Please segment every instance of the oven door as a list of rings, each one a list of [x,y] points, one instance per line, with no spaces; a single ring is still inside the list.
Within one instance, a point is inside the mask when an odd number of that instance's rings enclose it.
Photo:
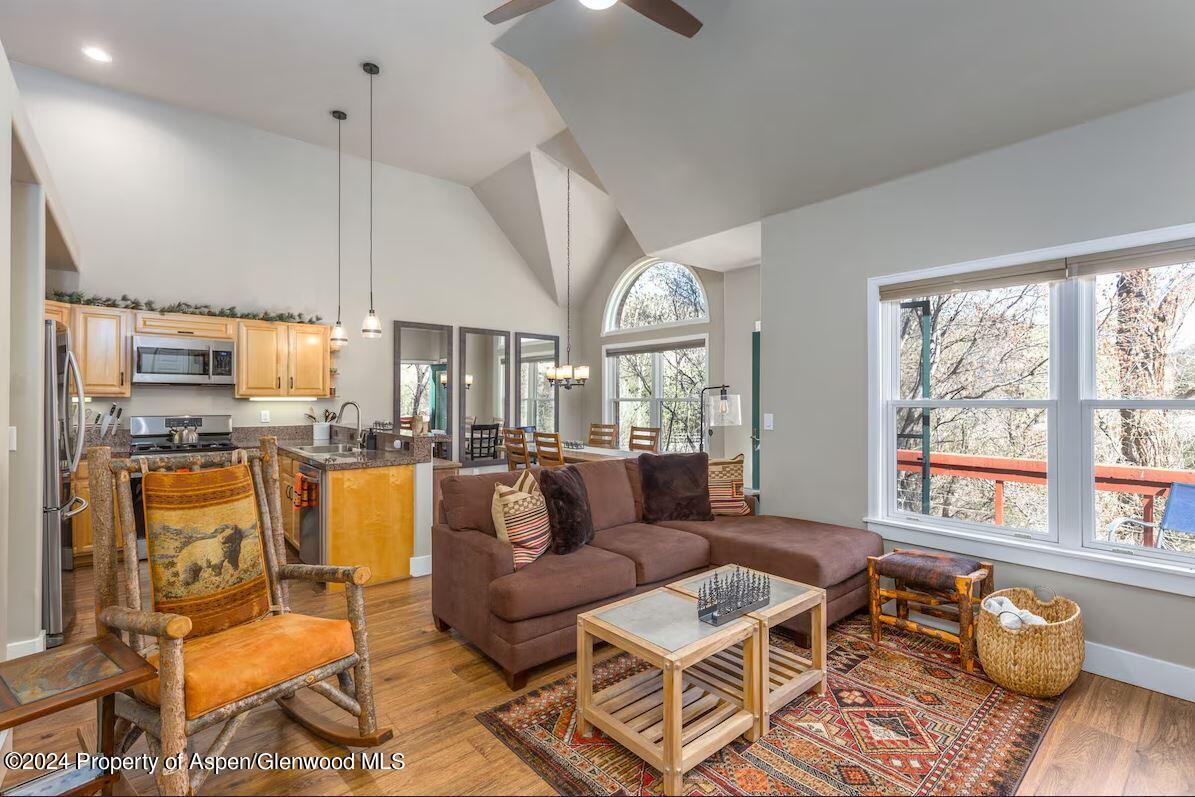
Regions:
[[[145,336],[139,335],[134,337],[134,383],[212,384],[212,345],[215,341],[182,338],[171,336]]]

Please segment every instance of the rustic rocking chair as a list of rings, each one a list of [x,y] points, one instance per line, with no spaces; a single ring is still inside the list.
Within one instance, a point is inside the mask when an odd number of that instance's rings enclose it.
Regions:
[[[250,710],[275,700],[290,717],[311,732],[334,743],[351,747],[376,747],[392,738],[392,729],[377,726],[367,641],[363,586],[371,576],[368,568],[286,564],[282,532],[276,438],[262,437],[260,450],[112,461],[110,448],[96,447],[87,452],[92,484],[96,618],[97,634],[126,634],[128,643],[157,665],[160,678],[117,695],[114,718],[108,719],[116,753],[123,755],[143,732],[152,756],[187,760],[187,739],[207,727],[224,723],[205,755],[222,755]],[[124,556],[124,602],[118,600],[117,555],[114,520],[117,509],[125,552],[137,550],[130,472],[143,471],[151,592],[143,608],[136,556]],[[333,620],[289,612],[288,580],[345,584],[349,619]],[[192,795],[211,773],[185,765],[171,770],[159,765],[155,776],[161,794]],[[295,693],[307,687],[355,717],[355,725],[328,720]],[[324,680],[336,675],[336,685]]]

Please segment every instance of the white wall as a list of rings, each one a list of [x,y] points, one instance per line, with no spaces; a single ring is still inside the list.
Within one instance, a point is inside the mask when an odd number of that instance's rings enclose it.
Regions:
[[[756,266],[724,273],[724,358],[723,377],[733,393],[741,395],[742,426],[724,428],[724,455],[728,457],[744,454],[745,485],[751,486],[752,480],[751,408],[753,396],[752,373],[752,344],[754,330],[761,317],[760,268]]]
[[[90,85],[39,69],[15,65],[17,80],[85,256],[81,266],[80,289],[96,294],[194,302],[319,314],[330,324],[336,314],[336,152],[207,115]],[[470,189],[457,184],[380,164],[375,167],[375,307],[383,322],[383,338],[365,342],[356,332],[368,308],[368,162],[346,156],[344,162],[343,319],[352,341],[335,359],[339,399],[321,402],[334,408],[344,398],[360,402],[364,422],[392,418],[392,319],[562,334],[564,314],[527,268]],[[260,411],[269,409],[273,424],[301,423],[306,404],[233,400],[230,388],[136,387],[132,399],[120,401],[125,415],[179,412],[231,413],[238,425],[258,425]],[[347,120],[344,135],[365,136],[364,115]]]
[[[1188,134],[1195,122],[1195,92],[1164,100],[842,197],[767,218],[763,230],[763,411],[775,413],[776,430],[763,433],[762,495],[769,512],[860,526],[867,507],[867,407],[866,280],[870,277],[1195,222],[1195,145]],[[998,582],[1055,584],[1083,604],[1088,640],[1187,666],[1195,666],[1195,635],[1166,631],[1195,622],[1195,601],[1138,588],[997,563]]]

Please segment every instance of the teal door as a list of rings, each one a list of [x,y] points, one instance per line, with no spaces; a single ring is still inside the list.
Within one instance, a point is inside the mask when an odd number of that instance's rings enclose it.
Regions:
[[[760,405],[761,332],[757,330],[753,332],[752,347],[752,424],[751,428],[752,452],[752,470],[751,485],[752,489],[758,490],[760,482],[760,441],[761,418]]]

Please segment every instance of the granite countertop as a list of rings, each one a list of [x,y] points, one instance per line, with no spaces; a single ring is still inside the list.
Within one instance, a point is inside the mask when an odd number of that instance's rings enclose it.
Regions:
[[[295,446],[310,445],[309,443],[285,443],[279,442],[279,450],[312,467],[323,470],[332,471],[409,465],[428,460],[419,458],[411,450],[394,449],[364,450],[353,454],[333,455],[312,455],[301,451]]]

